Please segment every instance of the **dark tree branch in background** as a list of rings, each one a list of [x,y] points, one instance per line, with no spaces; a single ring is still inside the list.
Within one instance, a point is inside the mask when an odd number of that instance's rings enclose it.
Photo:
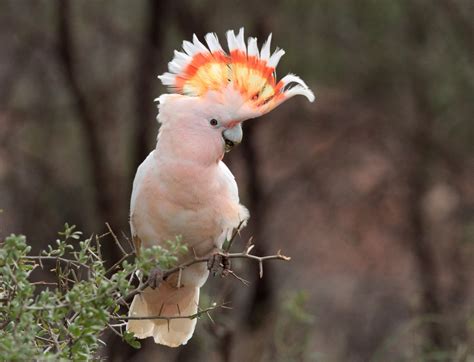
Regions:
[[[70,0],[57,0],[57,10],[58,22],[57,26],[58,42],[58,59],[63,68],[66,84],[70,88],[71,95],[76,102],[74,104],[76,112],[84,134],[84,141],[86,144],[88,157],[91,167],[90,174],[93,184],[94,196],[97,204],[100,220],[104,221],[108,221],[115,225],[116,221],[113,203],[113,198],[110,194],[109,189],[108,171],[109,169],[104,150],[101,148],[100,129],[100,122],[96,119],[93,109],[88,101],[85,93],[81,88],[79,78],[79,74],[74,61],[75,56],[74,52],[75,46],[71,25]]]
[[[136,80],[134,86],[134,95],[133,102],[134,118],[131,126],[133,131],[133,137],[130,150],[131,154],[131,162],[127,178],[128,190],[132,185],[137,167],[141,164],[151,150],[150,145],[151,133],[155,138],[156,134],[155,129],[156,106],[152,100],[159,95],[154,93],[155,85],[160,81],[156,78],[158,65],[163,61],[159,57],[163,48],[163,44],[166,34],[166,23],[164,20],[168,17],[170,2],[158,0],[148,0],[144,3],[143,12],[144,23],[143,30],[142,41],[137,49],[137,55]],[[113,358],[119,358],[132,359],[137,352],[137,350],[129,348],[126,349],[120,339],[116,338],[108,343],[109,355]]]
[[[179,29],[183,33],[183,38],[187,38],[195,34],[202,39],[205,34],[207,26],[206,22],[203,20],[207,18],[206,10],[211,10],[208,8],[203,8],[199,13],[191,8],[191,4],[187,4],[183,6],[183,4],[177,1],[172,3],[172,12]]]
[[[252,218],[250,219],[249,228],[255,239],[259,241],[256,251],[259,254],[266,254],[266,247],[262,242],[264,239],[264,231],[262,228],[265,222],[256,222],[256,220],[265,220],[267,208],[265,201],[265,197],[262,177],[259,172],[261,164],[258,158],[258,141],[256,132],[257,128],[260,123],[251,121],[246,125],[245,132],[246,141],[241,145],[247,180],[245,188],[247,190],[249,203],[248,206],[252,213]],[[261,317],[269,313],[262,313],[262,308],[266,309],[271,308],[274,297],[274,291],[271,285],[271,279],[259,279],[255,284],[253,290],[253,294],[249,310],[247,316],[247,323],[254,326],[259,324],[263,321]],[[255,36],[262,41],[266,37],[269,32],[266,28],[263,17],[259,17],[255,23]]]
[[[245,134],[246,139],[241,146],[247,179],[245,188],[248,193],[248,206],[252,213],[252,218],[250,219],[249,228],[256,240],[263,240],[263,231],[260,223],[255,222],[254,220],[264,220],[266,212],[264,201],[264,192],[262,188],[261,177],[259,173],[259,164],[257,156],[257,149],[256,145],[257,141],[255,131],[258,126],[256,122],[250,121],[245,130]],[[261,312],[261,307],[269,308],[273,297],[273,292],[270,279],[259,279],[255,284],[253,288],[253,294],[249,310],[247,316],[247,322],[250,324],[257,324],[261,322],[261,316],[267,314]],[[266,247],[259,242],[256,251],[259,254],[265,254]]]
[[[17,80],[22,73],[30,60],[32,55],[34,52],[35,48],[23,48],[20,50],[16,51],[11,59],[11,67],[7,73],[1,75],[3,76],[0,80],[0,110],[8,109],[6,107],[10,104],[11,98],[14,95],[16,87],[18,84]]]
[[[164,19],[167,17],[170,4],[166,1],[148,0],[144,11],[146,19],[143,40],[138,56],[137,79],[135,87],[135,137],[132,150],[133,154],[132,161],[131,176],[132,180],[138,166],[146,157],[150,151],[149,144],[150,135],[154,129],[153,126],[156,113],[155,107],[153,100],[157,95],[153,93],[154,89],[154,84],[158,81],[156,77],[157,66],[160,62],[159,55],[163,47],[163,43],[166,32]]]
[[[434,115],[426,90],[429,89],[426,77],[426,72],[418,60],[420,53],[424,51],[427,41],[428,33],[425,10],[417,4],[413,3],[409,10],[408,37],[412,42],[413,47],[409,57],[410,64],[408,74],[414,102],[415,111],[413,129],[413,135],[409,149],[411,162],[408,166],[407,173],[407,180],[409,188],[407,203],[408,219],[410,223],[409,228],[409,235],[407,240],[414,256],[421,290],[421,311],[422,315],[437,316],[442,315],[442,307],[438,279],[440,274],[435,258],[433,247],[424,218],[423,200],[428,190],[429,170],[433,157],[431,146]],[[429,323],[427,326],[428,348],[436,348],[442,351],[446,346],[446,340],[442,325],[438,323]]]

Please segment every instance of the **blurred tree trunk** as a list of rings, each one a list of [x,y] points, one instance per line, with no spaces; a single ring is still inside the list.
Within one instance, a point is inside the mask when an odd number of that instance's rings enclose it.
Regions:
[[[407,33],[408,41],[413,45],[409,51],[408,74],[414,105],[413,131],[409,148],[411,162],[408,167],[407,181],[409,189],[408,201],[408,211],[409,231],[408,244],[412,251],[415,261],[421,290],[420,311],[423,316],[438,318],[442,315],[442,303],[438,282],[440,275],[435,258],[435,252],[433,244],[429,237],[428,226],[426,224],[423,206],[423,200],[428,191],[430,167],[434,156],[432,152],[433,124],[434,116],[427,92],[429,86],[426,76],[427,69],[423,69],[420,61],[428,39],[428,22],[431,16],[422,8],[413,2],[408,8]],[[437,320],[426,324],[426,330],[428,341],[427,348],[441,350],[445,348],[447,343],[441,322]]]
[[[90,164],[90,175],[93,185],[93,194],[97,207],[99,223],[109,222],[112,225],[121,225],[119,217],[118,209],[115,204],[115,198],[111,191],[110,168],[104,149],[101,145],[102,141],[100,135],[102,129],[100,119],[98,119],[91,104],[81,86],[79,73],[75,63],[75,39],[72,30],[72,22],[70,4],[70,0],[57,0],[57,10],[58,22],[57,26],[58,44],[57,49],[59,62],[62,66],[67,86],[74,101],[74,107],[83,132],[83,137],[86,147],[86,151]],[[119,255],[111,251],[112,260]]]
[[[408,175],[409,192],[408,203],[409,207],[407,218],[410,223],[409,241],[415,260],[418,272],[421,290],[421,313],[427,316],[438,317],[442,315],[442,310],[438,280],[440,276],[434,254],[434,248],[428,236],[428,228],[424,219],[423,199],[428,190],[430,155],[426,137],[431,126],[432,120],[423,105],[418,103],[417,121],[410,149],[413,155],[413,160],[409,168]],[[427,330],[430,346],[441,349],[445,346],[445,338],[441,324],[437,322],[427,324]],[[415,96],[419,102],[423,102],[420,96],[415,89]],[[417,89],[419,85],[414,85]]]
[[[263,229],[268,208],[265,199],[262,177],[260,171],[261,165],[258,158],[258,140],[256,132],[260,123],[255,121],[251,121],[246,125],[245,132],[245,141],[242,145],[242,152],[247,178],[247,182],[244,188],[248,191],[249,202],[248,207],[250,211],[251,217],[249,224],[249,230],[255,241],[255,247],[254,251],[256,255],[268,255],[268,250]],[[267,265],[266,268],[265,278],[256,278],[256,281],[252,284],[253,294],[249,309],[247,315],[247,324],[254,328],[258,326],[264,321],[264,317],[270,314],[272,308],[275,295],[274,291],[272,287],[271,272],[272,265]],[[263,16],[257,16],[255,22],[254,29],[254,34],[260,42],[261,45],[270,32]],[[254,275],[258,275],[258,270],[257,265],[254,265]]]
[[[150,145],[151,133],[156,137],[153,126],[156,113],[156,107],[152,100],[156,97],[154,84],[158,83],[156,71],[158,66],[161,61],[159,57],[162,50],[166,32],[166,23],[165,19],[169,16],[169,12],[171,4],[167,1],[147,0],[144,12],[145,21],[145,25],[142,44],[138,56],[137,79],[135,87],[135,136],[132,148],[133,157],[132,158],[131,181],[133,181],[136,169],[150,152]]]
[[[264,202],[264,193],[262,185],[262,178],[260,172],[260,163],[258,157],[258,139],[256,133],[259,123],[250,121],[245,128],[245,140],[242,144],[242,153],[246,174],[246,182],[245,189],[248,193],[248,209],[250,210],[251,216],[248,227],[248,231],[255,241],[254,253],[257,255],[267,255],[268,253],[263,227],[267,211],[267,207]],[[265,265],[265,277],[261,278],[255,277],[255,280],[250,287],[252,288],[252,297],[247,314],[247,324],[254,328],[258,326],[271,311],[274,294],[271,284],[271,272],[272,264]],[[258,276],[258,265],[248,266],[254,269],[251,275]]]
[[[156,137],[156,133],[154,130],[154,120],[156,116],[156,106],[153,101],[157,96],[155,92],[156,87],[154,86],[158,81],[156,77],[157,68],[162,61],[159,56],[161,56],[166,35],[166,20],[170,15],[171,4],[169,1],[153,0],[147,0],[143,9],[144,25],[141,45],[137,52],[138,59],[136,76],[134,107],[135,117],[133,126],[135,131],[132,141],[131,154],[132,152],[130,174],[128,179],[129,189],[131,190],[137,168],[144,160],[151,151],[150,140]],[[133,357],[139,352],[126,344],[114,335],[110,335],[110,341],[107,355],[113,360],[128,360]]]

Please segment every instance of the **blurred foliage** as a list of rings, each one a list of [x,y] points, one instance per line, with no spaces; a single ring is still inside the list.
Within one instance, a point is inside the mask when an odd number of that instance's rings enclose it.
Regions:
[[[274,343],[276,351],[276,359],[279,361],[314,361],[318,358],[311,349],[315,347],[311,345],[313,336],[311,334],[314,329],[315,317],[308,310],[309,297],[306,291],[298,291],[293,293],[287,293],[281,304],[281,309],[277,315],[277,319],[274,334]]]
[[[466,321],[466,327],[467,335],[464,340],[458,340],[453,349],[441,349],[436,346],[426,344],[422,337],[423,331],[427,325],[434,324],[443,324],[439,316],[423,316],[425,317],[414,318],[405,324],[400,326],[392,335],[387,338],[371,359],[372,362],[381,362],[385,360],[387,355],[395,352],[400,354],[401,360],[408,361],[433,362],[438,361],[474,361],[474,349],[471,341],[474,336],[474,329],[469,325],[473,322],[471,318]],[[415,348],[400,350],[400,346],[405,338],[410,339]]]

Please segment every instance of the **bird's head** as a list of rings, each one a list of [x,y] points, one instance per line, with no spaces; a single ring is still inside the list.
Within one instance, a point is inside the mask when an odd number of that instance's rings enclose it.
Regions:
[[[227,31],[228,54],[223,50],[215,33],[208,33],[205,37],[207,47],[194,34],[193,42],[183,41],[183,51],[175,51],[173,60],[168,64],[169,71],[158,77],[169,89],[172,94],[165,94],[159,97],[160,109],[158,120],[164,124],[171,121],[194,130],[195,134],[209,134],[218,135],[225,150],[228,151],[242,140],[242,121],[255,118],[267,113],[288,99],[296,95],[304,95],[310,102],[314,101],[314,94],[300,78],[290,73],[277,82],[275,69],[284,52],[281,48],[270,54],[271,33],[260,51],[255,38],[249,38],[246,45],[244,38],[244,32],[242,27],[237,35],[232,31]]]

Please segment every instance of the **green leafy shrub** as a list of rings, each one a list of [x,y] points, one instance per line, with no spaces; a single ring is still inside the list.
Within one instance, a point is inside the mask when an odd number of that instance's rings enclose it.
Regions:
[[[54,246],[50,246],[39,256],[30,256],[31,247],[27,245],[25,236],[19,235],[10,235],[1,243],[0,254],[0,360],[80,360],[93,358],[101,344],[100,335],[107,329],[111,329],[133,347],[138,348],[140,344],[131,333],[125,332],[125,322],[128,302],[138,288],[132,284],[140,274],[146,274],[158,264],[161,268],[168,269],[176,265],[179,255],[187,252],[187,248],[179,238],[167,243],[168,248],[156,247],[144,250],[139,257],[135,257],[132,244],[128,245],[129,252],[123,246],[118,245],[125,255],[114,265],[107,269],[101,253],[101,237],[93,237],[82,240],[82,234],[73,227],[66,224]],[[39,268],[45,273],[52,273],[54,281],[32,281],[32,273]],[[116,237],[110,232],[116,243],[120,243]],[[139,279],[139,286],[144,284]]]

